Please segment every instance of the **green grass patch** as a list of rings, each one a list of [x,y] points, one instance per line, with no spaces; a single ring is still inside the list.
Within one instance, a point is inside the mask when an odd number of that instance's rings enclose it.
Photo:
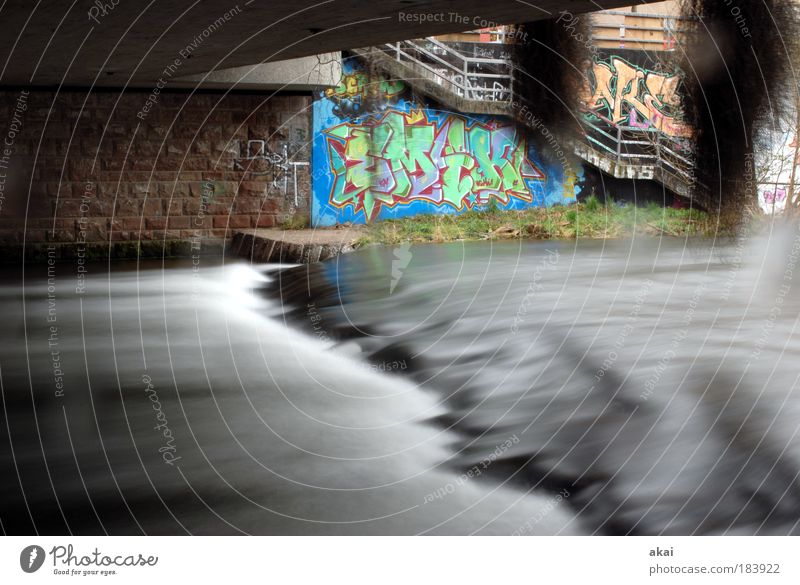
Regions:
[[[286,230],[296,230],[305,229],[310,226],[310,219],[308,215],[303,213],[295,213],[295,214],[288,216],[281,222],[280,227]]]
[[[419,215],[403,219],[382,221],[368,226],[358,242],[363,245],[374,243],[393,245],[406,241],[419,242],[442,242],[490,239],[523,238],[540,239],[563,238],[623,238],[638,233],[660,236],[686,237],[691,236],[734,235],[735,226],[725,224],[698,210],[665,208],[653,203],[643,207],[609,201],[601,203],[596,197],[589,197],[585,202],[573,205],[510,211],[500,210],[496,204],[474,209],[458,215]]]

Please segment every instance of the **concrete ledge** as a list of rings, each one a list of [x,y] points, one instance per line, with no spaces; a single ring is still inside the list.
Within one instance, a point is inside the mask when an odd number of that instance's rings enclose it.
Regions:
[[[328,259],[355,250],[362,230],[358,228],[347,228],[343,229],[313,229],[295,230],[265,229],[245,230],[234,235],[230,249],[231,253],[248,259],[255,262],[296,263],[312,263]]]

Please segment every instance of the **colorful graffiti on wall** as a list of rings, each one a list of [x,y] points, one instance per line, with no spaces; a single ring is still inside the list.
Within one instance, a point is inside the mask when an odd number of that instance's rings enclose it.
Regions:
[[[782,188],[776,188],[773,190],[764,190],[764,199],[767,204],[778,203],[783,202],[786,198],[787,190]]]
[[[365,113],[371,108],[385,107],[396,101],[397,97],[406,89],[403,81],[383,78],[371,79],[364,71],[355,71],[344,75],[337,86],[324,90],[324,96],[335,103],[335,112],[341,117],[347,118]]]
[[[441,120],[429,119],[421,109],[409,112],[389,111],[379,119],[371,119],[359,124],[342,123],[326,131],[332,168],[335,178],[330,198],[332,204],[338,207],[351,205],[357,210],[363,210],[368,219],[373,220],[382,205],[406,204],[415,199],[425,199],[437,205],[447,204],[458,210],[488,203],[493,196],[500,204],[507,204],[512,197],[531,203],[532,197],[527,181],[541,180],[545,175],[527,159],[527,144],[512,125],[499,125],[495,120],[488,123],[470,122],[461,116],[451,115]]]
[[[685,138],[691,136],[691,129],[680,120],[681,99],[679,94],[680,78],[677,74],[670,75],[635,66],[618,57],[610,57],[609,62],[597,61],[592,63],[583,92],[584,107],[590,114],[612,124],[624,124],[637,128],[654,128],[669,136]]]
[[[495,201],[501,209],[514,209],[574,202],[583,176],[580,162],[562,161],[553,156],[544,158],[510,119],[498,116],[460,114],[437,109],[433,104],[411,99],[411,92],[394,84],[378,83],[379,99],[375,101],[373,90],[367,88],[368,78],[360,74],[358,62],[349,61],[343,80],[337,87],[322,91],[314,103],[313,117],[314,135],[312,158],[312,225],[321,226],[350,222],[362,223],[426,213],[439,214],[457,213]],[[341,106],[349,100],[359,101],[363,105],[354,112]]]

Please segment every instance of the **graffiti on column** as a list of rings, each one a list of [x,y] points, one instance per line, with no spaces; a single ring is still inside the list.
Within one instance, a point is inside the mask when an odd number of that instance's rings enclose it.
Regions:
[[[343,62],[343,78],[337,86],[320,91],[314,103],[312,169],[312,225],[327,226],[350,222],[363,223],[423,214],[455,214],[494,202],[502,209],[521,210],[529,207],[573,203],[580,188],[582,170],[579,163],[542,154],[513,120],[507,117],[446,111],[433,101],[415,97],[408,85],[366,74],[362,62],[351,57]],[[496,88],[482,88],[486,99]]]
[[[425,199],[436,205],[449,205],[458,210],[488,203],[491,197],[506,205],[512,197],[531,203],[532,195],[527,182],[544,179],[544,174],[527,159],[527,141],[510,125],[471,123],[461,116],[449,115],[440,121],[428,119],[423,109],[409,112],[390,111],[377,120],[371,119],[359,124],[343,123],[327,130],[330,161],[335,178],[330,196],[331,203],[337,207],[351,205],[371,220],[376,216],[382,205],[392,206],[418,199]]]
[[[611,57],[608,62],[595,60],[591,65],[583,92],[584,107],[590,116],[615,124],[625,124],[637,128],[653,128],[671,137],[682,138],[691,136],[691,129],[680,120],[681,103],[680,92],[680,75],[658,72],[635,66],[618,57]]]
[[[403,81],[384,78],[372,79],[363,71],[355,71],[344,75],[338,84],[324,91],[324,96],[335,103],[334,111],[339,117],[348,118],[362,114],[373,109],[384,109],[396,101],[397,97],[406,89]]]

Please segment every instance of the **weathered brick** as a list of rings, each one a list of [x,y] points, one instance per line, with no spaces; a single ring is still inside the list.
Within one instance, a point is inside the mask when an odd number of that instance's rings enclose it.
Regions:
[[[57,216],[64,217],[78,217],[82,214],[80,213],[81,201],[78,199],[59,199],[58,206],[56,213]]]
[[[169,216],[178,216],[183,215],[184,203],[183,199],[174,198],[172,199],[164,200],[164,213]]]
[[[210,154],[211,148],[209,142],[206,140],[201,139],[196,141],[193,146],[193,152],[197,155],[201,155],[206,156]]]
[[[94,178],[98,170],[99,170],[92,159],[81,159],[72,159],[67,163],[68,171],[67,178],[72,181],[79,181],[84,182]],[[56,170],[61,167],[60,161],[55,160],[53,166]],[[47,159],[47,162],[53,163],[53,159]]]
[[[181,239],[191,240],[191,239],[207,237],[208,233],[208,230],[195,230],[191,229],[189,230],[181,230],[180,235],[181,233]]]
[[[157,195],[165,199],[174,198],[183,198],[191,196],[190,182],[180,181],[163,181],[158,183],[157,184]]]
[[[130,183],[131,195],[136,196],[140,196],[144,197],[149,193],[154,193],[157,188],[155,184],[151,182],[141,182],[137,181]]]
[[[97,219],[84,223],[80,229],[85,233],[84,240],[87,242],[98,242],[107,241],[108,237],[108,231],[106,223],[102,220]]]
[[[142,215],[143,204],[143,200],[122,197],[118,197],[115,202],[114,216],[123,217],[137,216],[137,217]]]
[[[231,203],[219,203],[215,202],[208,205],[206,211],[208,215],[217,216],[223,215],[227,216],[231,210]]]
[[[187,229],[190,228],[191,218],[186,216],[170,216],[168,219],[168,229]]]
[[[252,226],[252,222],[255,218],[249,215],[230,215],[228,226],[231,228],[248,228]]]
[[[158,229],[154,229],[152,230],[147,230],[142,233],[141,240],[163,240],[165,236],[166,230]]]
[[[237,197],[234,203],[234,209],[235,213],[244,214],[258,214],[262,209],[262,204],[265,202],[259,198],[254,198],[250,197],[246,198],[241,197]]]
[[[129,217],[127,218],[122,218],[116,221],[121,223],[123,230],[133,231],[137,231],[144,228],[144,222],[142,218],[138,217]]]
[[[167,217],[145,217],[145,225],[147,229],[165,229],[167,222]]]
[[[164,204],[163,200],[153,198],[149,198],[144,201],[143,210],[142,212],[145,217],[158,217],[163,215],[164,211]]]
[[[273,227],[277,224],[275,216],[271,215],[261,215],[256,218],[256,223],[255,227],[262,228],[266,228]]]
[[[262,197],[270,183],[266,181],[243,181],[239,187],[238,192],[238,196],[243,196]]]
[[[272,96],[214,93],[195,95],[165,92],[135,136],[131,133],[147,94],[140,92],[124,93],[114,92],[90,93],[83,91],[31,91],[24,127],[14,146],[14,165],[23,184],[34,183],[26,209],[29,240],[73,241],[80,226],[87,241],[119,241],[165,237],[184,239],[196,229],[213,242],[245,226],[271,226],[276,215],[289,213],[294,194],[273,193],[264,201],[264,194],[271,184],[272,176],[255,176],[236,166],[242,143],[250,137],[270,140],[271,150],[281,149],[280,140],[293,139],[308,132],[310,117],[303,110],[311,101],[303,96]],[[22,223],[9,215],[26,211],[15,207],[16,199],[7,198],[3,210],[2,238],[22,241]],[[299,201],[307,206],[309,189],[307,170],[298,169]],[[0,92],[0,119],[14,98],[16,92]],[[248,170],[267,171],[267,164],[256,160]],[[209,197],[206,210],[200,210],[200,196]],[[211,196],[200,182],[212,180]]]
[[[211,168],[212,162],[208,157],[202,156],[189,156],[178,166],[181,170],[198,171],[205,170]]]
[[[201,203],[199,198],[191,198],[183,200],[183,213],[190,216],[197,216],[200,211],[200,205]]]
[[[153,171],[156,167],[157,161],[155,158],[137,157],[127,159],[111,160],[107,161],[109,169],[119,170],[123,170],[123,163],[126,163],[125,166],[133,170],[148,171]]]

